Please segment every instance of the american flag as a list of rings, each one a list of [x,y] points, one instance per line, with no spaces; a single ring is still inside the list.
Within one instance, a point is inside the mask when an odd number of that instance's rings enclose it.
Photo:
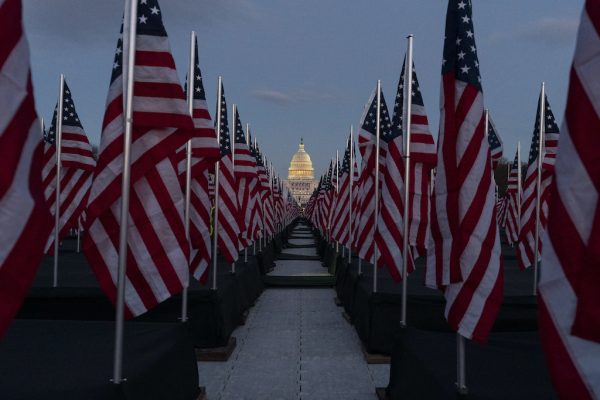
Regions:
[[[194,75],[186,85],[186,94],[189,86],[193,89],[192,114],[195,129],[193,138],[191,140],[191,150],[192,154],[191,163],[190,202],[190,233],[191,255],[190,270],[194,278],[206,284],[211,258],[211,211],[212,205],[209,192],[209,171],[213,170],[214,163],[219,157],[219,146],[211,117],[208,109],[199,61],[197,41],[194,37]],[[186,163],[187,153],[186,146],[182,146],[177,153],[179,179],[185,192]]]
[[[555,178],[550,191],[550,202],[548,223],[544,244],[539,292],[540,333],[554,387],[560,398],[587,399],[600,398],[600,322],[598,289],[600,285],[599,265],[600,221],[598,198],[600,171],[597,167],[600,143],[596,137],[600,129],[599,108],[599,91],[596,65],[600,62],[600,0],[587,0],[580,23],[578,40],[570,75],[570,83],[563,131],[556,158]]]
[[[175,152],[191,138],[194,126],[176,70],[167,35],[162,22],[161,10],[156,0],[140,0],[138,6],[136,38],[128,38],[128,31],[118,40],[106,105],[98,160],[86,213],[86,229],[89,233],[84,238],[84,251],[105,293],[114,303],[116,295],[123,158],[123,137],[125,128],[123,100],[125,94],[123,90],[127,69],[123,67],[123,43],[135,43],[136,55],[135,59],[133,109],[133,125],[131,149],[131,187],[129,209],[127,247],[127,264],[125,288],[126,317],[138,316],[181,290],[188,282],[189,245],[185,235],[183,220],[184,198],[178,179]]]
[[[356,240],[358,229],[358,225],[360,221],[361,213],[360,214],[361,206],[362,186],[360,177],[361,173],[357,162],[358,155],[354,141],[352,144],[353,164],[353,178],[352,201],[352,206],[351,225],[350,229],[351,235],[348,246],[357,250]]]
[[[523,191],[521,201],[521,211],[519,241],[517,255],[519,266],[524,269],[535,263],[535,244],[537,185],[538,173],[538,158],[540,139],[540,103],[543,99],[539,98],[538,103],[535,125],[529,154],[527,171],[523,186]],[[545,95],[544,102],[544,123],[545,127],[540,182],[539,239],[538,248],[541,259],[542,242],[541,238],[546,226],[548,214],[548,202],[553,174],[556,151],[558,143],[559,129],[547,98]]]
[[[251,153],[248,144],[246,134],[243,129],[239,114],[239,109],[236,108],[235,123],[235,132],[234,171],[237,183],[237,195],[240,213],[240,249],[248,247],[252,241],[251,224],[252,211],[254,192],[257,188],[256,183],[258,180],[256,166],[256,162]]]
[[[216,195],[218,198],[218,246],[227,262],[232,263],[236,261],[238,256],[240,227],[238,223],[239,219],[239,209],[237,195],[237,185],[234,173],[233,156],[228,121],[226,100],[223,86],[221,83],[220,92],[220,97],[217,104],[217,115],[220,115],[220,121],[216,121],[220,126],[220,132],[219,136],[221,156],[218,171],[218,186],[216,189]]]
[[[41,176],[43,165],[43,149],[40,132],[40,123],[36,114],[30,72],[29,50],[22,23],[22,6],[20,0],[0,0],[0,54],[0,86],[2,90],[3,103],[0,109],[0,161],[3,172],[0,178],[0,337],[3,335],[17,311],[33,280],[44,251],[44,246],[52,227],[52,219],[45,201]]]
[[[351,192],[352,184],[350,173],[350,161],[352,146],[351,137],[349,137],[342,161],[342,164],[340,169],[339,184],[335,207],[332,211],[332,238],[343,245],[348,246],[350,238],[350,209],[352,196]]]
[[[487,136],[491,154],[492,168],[495,170],[499,163],[502,157],[503,153],[503,144],[498,132],[489,112],[488,113],[488,127]]]
[[[63,239],[70,229],[77,227],[77,222],[86,206],[92,181],[93,171],[96,164],[90,144],[77,114],[70,90],[65,80],[64,85],[62,111],[61,156],[60,201],[59,214],[59,239]],[[44,149],[44,168],[42,174],[44,185],[44,193],[52,215],[56,214],[56,135],[58,110],[55,109],[51,125],[44,137],[45,142]],[[46,242],[46,252],[53,249],[55,235],[53,231]]]
[[[261,185],[258,166],[258,154],[255,146],[252,142],[250,132],[248,132],[250,147],[250,154],[255,163],[255,168],[256,174],[254,178],[250,180],[250,203],[248,206],[250,210],[250,219],[247,225],[247,231],[248,237],[252,240],[257,240],[262,237],[263,225],[263,215],[261,199]]]
[[[521,193],[520,170],[519,152],[517,152],[513,163],[510,168],[507,185],[507,190],[505,195],[506,215],[504,222],[505,230],[507,238],[509,244],[513,245],[517,242],[519,234],[519,222]]]
[[[484,127],[484,107],[478,59],[473,27],[471,2],[463,0],[450,0],[447,12],[442,71],[441,112],[435,185],[432,200],[431,227],[433,243],[428,250],[426,278],[426,284],[431,287],[444,288],[446,300],[445,316],[450,326],[464,337],[478,341],[485,341],[502,302],[503,274],[500,244],[495,208],[495,198],[489,147]]]
[[[257,171],[260,183],[262,209],[263,213],[263,234],[267,237],[273,234],[273,211],[269,179],[265,165],[265,161],[261,153],[256,144],[255,145],[257,156]]]
[[[430,187],[431,183],[431,171],[435,166],[437,160],[436,147],[429,127],[427,115],[414,64],[412,75],[413,81],[411,131],[411,163],[409,185],[409,242],[416,250],[416,254],[425,256],[430,237],[429,217],[431,205]],[[402,130],[402,113],[404,78],[404,64],[399,82],[394,111],[393,130]]]
[[[381,188],[380,212],[378,218],[376,236],[377,247],[381,258],[381,262],[387,266],[392,277],[398,281],[402,278],[402,274],[404,246],[404,209],[405,166],[404,162],[402,120],[404,97],[404,83],[405,65],[403,65],[400,77],[392,122],[391,133],[385,137],[387,151],[384,158],[383,181]],[[427,150],[429,143],[427,123],[427,117],[423,113],[424,109],[413,65],[411,69],[411,78],[413,82],[413,91],[411,95],[411,100],[416,103],[414,111],[412,127],[416,136],[411,138],[411,142],[415,142],[417,152]],[[408,258],[407,273],[414,271],[413,254],[408,248]],[[418,174],[417,188],[420,201],[421,183],[422,177]],[[426,202],[423,212],[426,216],[428,206]],[[424,176],[427,180],[424,184],[428,185],[428,177]],[[421,210],[415,218],[420,218]],[[413,196],[416,188],[412,186]],[[416,207],[422,205],[417,201]],[[417,172],[422,172],[422,167]],[[423,231],[427,230],[426,224]],[[425,235],[421,240],[425,241]]]
[[[507,203],[507,199],[506,195],[503,197],[499,197],[497,194],[496,203],[496,208],[497,222],[499,227],[501,228],[505,227],[506,217]]]
[[[375,238],[376,224],[374,219],[375,215],[375,163],[379,161],[379,180],[384,172],[387,144],[386,140],[391,134],[391,121],[383,94],[380,94],[380,146],[379,160],[376,160],[376,136],[377,114],[377,89],[375,89],[370,99],[369,105],[363,116],[359,133],[359,147],[362,157],[360,215],[355,243],[360,257],[369,262],[374,262]]]

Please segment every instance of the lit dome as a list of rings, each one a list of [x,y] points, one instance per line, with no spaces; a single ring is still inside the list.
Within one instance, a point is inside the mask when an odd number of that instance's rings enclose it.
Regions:
[[[311,160],[309,154],[305,151],[303,141],[301,138],[298,151],[293,155],[288,172],[288,180],[310,180],[314,179],[314,171]]]

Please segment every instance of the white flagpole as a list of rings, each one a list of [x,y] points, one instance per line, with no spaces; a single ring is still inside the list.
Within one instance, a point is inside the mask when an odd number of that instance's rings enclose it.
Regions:
[[[407,269],[409,249],[409,196],[410,174],[411,136],[412,110],[413,66],[413,36],[412,34],[407,37],[407,51],[404,75],[404,103],[403,107],[404,111],[403,123],[405,167],[404,182],[404,187],[403,244],[402,287],[401,312],[401,319],[400,324],[403,328],[407,326]]]
[[[191,192],[191,172],[192,150],[192,142],[190,138],[186,145],[186,171],[184,217],[184,225],[186,240],[190,245],[190,214]],[[188,105],[188,112],[193,120],[193,103],[195,84],[195,60],[196,56],[195,52],[196,36],[195,31],[191,31],[190,54],[188,74],[187,101]],[[188,318],[188,298],[189,276],[184,285],[182,293],[181,316],[181,321],[186,322]]]
[[[261,195],[260,196],[260,200],[262,213],[261,217],[262,221],[261,237],[259,237],[258,244],[259,242],[259,247],[258,251],[262,253],[262,242],[265,235],[265,211],[264,213],[265,207],[264,203],[262,200],[262,182],[259,177],[258,177],[260,188]],[[257,138],[255,136],[254,141],[254,146],[257,153],[258,154],[257,142]],[[264,166],[263,164],[263,168],[264,170]]]
[[[134,71],[136,47],[137,10],[138,1],[134,0],[126,0],[124,23],[124,48],[123,55],[125,59],[122,65],[127,68],[123,70],[124,108],[124,137],[123,160],[122,191],[120,217],[119,250],[118,257],[118,272],[116,304],[115,329],[114,372],[112,382],[119,385],[122,381],[123,336],[124,324],[124,306],[127,260],[127,240],[129,205],[130,190],[131,148],[133,121],[133,101]]]
[[[232,119],[233,129],[229,131],[230,137],[230,141],[232,144],[231,149],[232,161],[232,165],[234,178],[237,182],[237,178],[235,175],[235,148],[236,146],[235,135],[237,128],[237,108],[236,104],[232,104]],[[235,274],[235,260],[231,265],[231,271],[230,269],[231,274]],[[238,237],[238,245],[235,247],[239,247],[239,234]],[[237,201],[237,190],[235,196]]]
[[[541,178],[543,154],[544,148],[543,146],[545,134],[545,109],[546,105],[545,100],[545,83],[542,81],[541,87],[539,115],[540,113],[539,130],[539,135],[537,167],[536,192],[535,236],[535,253],[533,277],[533,295],[537,295],[537,286],[539,262],[540,219],[541,195]]]
[[[379,186],[379,168],[380,146],[380,133],[381,125],[380,127],[381,104],[381,81],[377,80],[377,100],[376,123],[376,137],[375,170],[375,187],[374,202],[375,200],[374,209],[374,225],[374,234],[377,228],[378,216]],[[377,282],[378,272],[377,268],[378,254],[378,249],[374,236],[373,241],[374,250],[373,271],[373,293],[377,293]]]
[[[456,334],[457,340],[457,383],[456,381],[457,392],[462,395],[466,395],[468,393],[468,389],[466,385],[466,375],[465,352],[465,339],[462,335],[457,332]]]
[[[353,226],[352,211],[353,189],[354,165],[354,156],[353,127],[351,124],[350,129],[350,136],[349,140],[350,152],[350,166],[349,170],[350,178],[348,187],[349,195],[349,219],[348,228],[349,232],[348,261],[348,265],[352,264],[351,263],[352,252],[353,234],[352,228]]]
[[[79,253],[80,253],[80,244],[81,228],[80,217],[78,217],[77,222],[77,247],[76,252]]]
[[[486,138],[486,140],[490,140],[488,139],[489,135],[489,111],[490,110],[486,109],[484,111],[484,130]],[[492,170],[492,176],[494,171],[493,165],[493,161],[490,157],[490,163]]]
[[[521,153],[520,140],[517,145],[517,159],[518,163],[517,176],[518,181],[517,184],[517,200],[516,198],[517,204],[517,229],[520,225],[521,213],[521,206],[522,184],[521,157]]]
[[[219,173],[220,161],[217,161],[215,165],[215,209],[213,223],[213,280],[212,289],[217,290],[217,265],[218,243],[218,226],[219,204]],[[221,115],[222,77],[219,76],[218,81],[217,108],[217,141],[220,147],[221,123]]]
[[[59,247],[60,217],[60,197],[61,187],[60,183],[62,166],[61,167],[62,128],[64,97],[64,74],[61,73],[59,83],[59,97],[57,109],[57,117],[55,129],[55,153],[56,175],[55,206],[55,224],[54,253],[53,276],[53,287],[57,287],[58,283],[58,267]]]
[[[249,137],[250,131],[250,127],[248,122],[246,125],[246,144],[248,147],[249,149],[250,145]],[[247,264],[248,260],[248,247],[245,248],[244,259],[244,263]],[[246,234],[250,233],[248,231],[249,227],[247,227],[245,228],[247,229]],[[250,196],[250,192],[248,195]],[[253,244],[254,246],[254,242],[253,240]]]
[[[335,189],[336,193],[336,202],[339,196],[339,150],[336,150],[336,185]],[[338,243],[337,240],[335,243],[336,257],[337,259],[337,256],[339,249]],[[330,214],[331,216],[331,212],[330,210]]]

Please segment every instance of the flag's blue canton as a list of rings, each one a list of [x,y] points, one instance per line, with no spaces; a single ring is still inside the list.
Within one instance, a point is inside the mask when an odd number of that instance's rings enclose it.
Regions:
[[[332,171],[333,167],[333,163],[331,161],[329,167],[329,168],[324,180],[324,188],[325,190],[329,190],[332,186],[331,183]]]
[[[261,153],[257,146],[254,146],[255,155],[256,159],[257,165],[264,168],[263,158]]]
[[[350,171],[350,154],[351,144],[349,141],[348,144],[346,148],[342,162],[342,166],[341,168],[340,175],[345,173],[349,173]]]
[[[454,72],[456,79],[475,86],[481,91],[481,80],[472,17],[472,6],[470,0],[449,0],[447,16],[442,69],[442,75],[450,72]]]
[[[488,123],[488,141],[489,145],[492,150],[496,149],[502,146],[492,123]]]
[[[256,160],[258,156],[256,149],[252,141],[252,140],[250,132],[248,132],[248,136],[249,150],[252,157]]]
[[[519,154],[515,154],[515,158],[512,165],[511,170],[511,171],[516,169],[519,168],[518,155]]]
[[[402,135],[403,106],[404,98],[404,86],[405,66],[405,62],[404,60],[398,85],[397,93],[393,111],[391,140]],[[417,78],[415,66],[413,62],[412,81],[412,104],[415,105],[424,106],[424,102],[422,96],[419,83]]]
[[[235,138],[235,142],[237,143],[241,143],[245,144],[246,142],[246,138],[245,133],[243,129],[239,114],[239,111],[236,111],[236,117]]]
[[[530,150],[529,156],[528,165],[535,163],[538,155],[539,145],[540,132],[539,128],[540,122],[539,101],[538,99],[538,104],[536,118],[532,143]],[[552,133],[559,133],[559,129],[555,119],[549,103],[547,97],[545,97],[545,134]]]
[[[64,83],[63,100],[63,125],[76,126],[82,128],[82,126],[79,119],[72,99],[71,94],[66,82]],[[50,128],[44,135],[45,141],[53,145],[56,141],[57,111],[58,104],[55,108]]]
[[[219,100],[218,107],[220,107],[220,146],[221,158],[231,153],[231,145],[229,129],[228,125],[227,108],[224,90],[223,85],[221,85],[221,97]],[[218,109],[217,112],[218,115]]]
[[[386,103],[382,91],[380,98],[381,103],[380,112],[380,138],[385,141],[389,141],[391,134],[391,130],[392,126]],[[376,136],[377,103],[377,96],[375,95],[370,105],[366,116],[363,122],[362,129]]]
[[[163,36],[167,36],[162,20],[161,11],[157,0],[139,0],[138,5],[138,14],[136,31],[138,35]],[[123,54],[123,23],[120,30],[120,36],[118,40],[113,65],[113,69],[111,77],[111,83],[122,74]]]
[[[193,98],[196,100],[206,100],[206,97],[202,79],[202,76],[199,63],[198,51],[197,40],[195,43],[196,48],[195,53],[195,61],[194,92]],[[187,74],[186,76],[186,82],[184,88],[187,97]]]

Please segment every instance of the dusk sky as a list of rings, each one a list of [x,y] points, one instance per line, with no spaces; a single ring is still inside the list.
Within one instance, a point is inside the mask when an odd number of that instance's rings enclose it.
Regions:
[[[302,136],[318,176],[338,149],[342,151],[351,124],[357,125],[364,106],[377,80],[381,79],[386,100],[393,100],[405,50],[407,33],[415,34],[414,60],[432,131],[437,140],[441,62],[447,0],[400,1],[396,0],[319,0],[289,1],[262,0],[161,0],[164,21],[182,82],[187,68],[190,30],[198,32],[200,60],[210,111],[214,114],[217,77],[223,76],[228,105],[237,104],[243,123],[250,123],[262,149],[282,177],[286,177],[290,159]],[[473,0],[474,20],[485,102],[491,113],[504,144],[504,156],[513,159],[517,141],[521,140],[524,156],[528,153],[541,81],[546,81],[549,100],[557,119],[562,121],[570,66],[583,0]],[[65,73],[81,121],[92,143],[99,144],[102,119],[113,59],[123,11],[123,0],[24,0],[24,17],[31,50],[33,79],[38,112],[48,123],[58,96],[59,73]]]

